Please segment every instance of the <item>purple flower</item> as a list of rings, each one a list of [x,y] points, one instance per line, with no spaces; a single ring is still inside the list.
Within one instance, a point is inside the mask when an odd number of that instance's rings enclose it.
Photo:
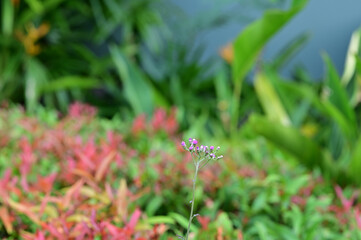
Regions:
[[[181,145],[184,147],[186,147],[186,143],[183,141],[182,140]]]
[[[192,143],[195,145],[199,142],[195,139],[194,138]]]
[[[212,153],[211,152],[210,157],[214,158],[215,156],[216,155]]]
[[[189,138],[189,142],[191,143],[193,139],[191,138]]]
[[[199,147],[198,146],[196,147],[197,151],[199,151]]]
[[[210,149],[212,152],[214,150],[214,146],[211,146]]]
[[[189,150],[193,150],[193,146],[192,144],[189,148]]]

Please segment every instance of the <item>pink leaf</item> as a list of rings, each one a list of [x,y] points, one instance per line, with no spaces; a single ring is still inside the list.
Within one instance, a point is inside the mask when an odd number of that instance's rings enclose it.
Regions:
[[[137,208],[132,215],[130,220],[126,226],[126,228],[131,229],[129,230],[133,231],[140,217],[142,212]]]

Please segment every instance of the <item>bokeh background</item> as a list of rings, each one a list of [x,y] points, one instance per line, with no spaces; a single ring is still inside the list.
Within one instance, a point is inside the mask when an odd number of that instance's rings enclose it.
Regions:
[[[361,1],[353,0],[191,0],[0,0],[0,239],[101,239],[140,240],[191,239],[243,240],[302,239],[361,239],[361,206],[360,202],[361,166],[360,104],[361,100],[361,22]],[[195,173],[192,158],[205,157],[196,148],[202,144],[221,147],[216,156],[223,155],[220,161],[212,161],[200,171],[194,195],[196,214],[190,225],[191,235],[185,236],[193,193],[191,176]]]

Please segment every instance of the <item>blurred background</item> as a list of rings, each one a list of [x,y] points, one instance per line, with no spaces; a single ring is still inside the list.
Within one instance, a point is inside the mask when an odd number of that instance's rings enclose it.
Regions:
[[[357,13],[361,3],[355,0],[350,0],[342,3],[338,1],[244,0],[209,1],[121,0],[88,0],[80,1],[50,0],[3,0],[1,4],[0,102],[22,103],[28,112],[34,112],[39,105],[65,113],[72,102],[78,101],[88,103],[97,107],[100,115],[110,118],[118,114],[128,119],[143,113],[149,115],[158,107],[169,108],[176,106],[178,119],[183,130],[198,122],[207,133],[228,136],[245,122],[251,113],[267,113],[271,119],[283,119],[284,123],[300,127],[306,124],[310,114],[314,114],[313,121],[329,113],[313,111],[325,97],[332,102],[334,97],[328,93],[335,90],[330,77],[340,78],[344,104],[334,103],[344,107],[349,98],[352,103],[348,110],[338,109],[341,113],[353,111],[357,106],[359,99],[358,69],[360,64],[358,55],[359,49],[359,27],[361,16]],[[292,92],[287,88],[298,88],[303,85],[308,92]],[[266,81],[255,84],[260,76],[265,76]],[[357,117],[352,117],[355,124]]]
[[[182,233],[180,226],[187,227],[187,219],[173,212],[187,215],[189,206],[183,199],[191,193],[186,176],[190,175],[191,159],[180,146],[180,138],[195,137],[222,146],[225,158],[201,176],[207,191],[196,193],[198,199],[206,203],[199,212],[211,218],[201,218],[194,228],[205,239],[242,239],[242,230],[251,239],[317,239],[361,239],[361,205],[357,201],[361,179],[361,106],[361,13],[361,2],[355,0],[78,0],[0,0],[0,172],[2,176],[0,191],[0,238],[19,239],[12,226],[27,229],[31,221],[35,223],[26,239],[44,239],[37,230],[43,217],[50,224],[58,215],[57,211],[69,211],[61,203],[44,215],[41,209],[49,194],[62,195],[70,207],[72,194],[85,183],[93,189],[88,195],[90,204],[83,209],[73,205],[80,213],[72,223],[78,222],[86,233],[90,229],[84,222],[90,215],[95,237],[99,228],[95,220],[103,221],[105,213],[117,226],[106,225],[116,231],[129,230],[128,219],[133,228],[141,215],[147,231],[156,232],[158,224],[163,224],[163,233],[169,227],[171,237]],[[99,203],[104,211],[95,212],[92,204]],[[66,227],[62,233],[70,232],[60,217],[59,228]],[[220,225],[231,238],[222,238]],[[79,204],[88,203],[80,197],[75,197]],[[212,218],[213,224],[208,233],[207,227]],[[132,196],[128,206],[126,196]],[[16,215],[23,212],[24,220]]]
[[[142,112],[150,113],[157,106],[178,106],[184,118],[189,112],[193,114],[205,111],[214,112],[217,99],[214,78],[222,72],[227,74],[228,68],[220,55],[220,51],[225,45],[234,41],[239,33],[252,22],[260,18],[265,11],[272,8],[285,9],[290,7],[292,1],[282,0],[268,0],[186,1],[140,0],[132,1],[110,0],[104,1],[94,0],[74,2],[57,0],[38,1],[5,0],[1,4],[1,18],[0,99],[25,104],[28,110],[32,111],[38,103],[50,107],[65,111],[70,103],[76,100],[87,102],[99,107],[101,114],[109,117],[120,111],[128,111],[138,114]],[[358,13],[361,3],[355,0],[350,0],[345,2],[312,0],[298,15],[288,21],[285,27],[276,32],[265,44],[259,59],[266,62],[275,61],[282,54],[287,55],[287,59],[278,70],[282,76],[290,79],[295,78],[302,72],[314,81],[322,81],[324,70],[321,52],[327,52],[339,73],[343,70],[348,44],[352,33],[359,25],[361,17]],[[200,101],[211,101],[206,106]]]
[[[1,4],[0,102],[19,103],[25,106],[28,113],[35,113],[40,106],[65,113],[72,102],[80,101],[97,107],[100,116],[109,118],[120,116],[124,119],[130,119],[141,114],[151,115],[156,108],[170,109],[176,107],[176,117],[180,124],[180,129],[202,136],[216,136],[235,139],[243,125],[255,121],[252,131],[269,138],[270,129],[258,129],[259,121],[278,121],[281,127],[291,127],[310,140],[330,149],[333,158],[343,157],[348,158],[358,138],[359,102],[361,97],[360,70],[360,29],[361,16],[357,13],[361,3],[353,0],[347,2],[306,0],[209,1],[121,0],[92,0],[76,1],[54,0],[3,0]],[[272,139],[287,148],[285,140]],[[285,135],[281,131],[277,136]],[[259,115],[262,119],[254,120]]]
[[[291,76],[292,72],[296,67],[301,66],[307,70],[313,78],[320,79],[323,74],[323,67],[322,63],[321,52],[324,51],[328,53],[334,61],[338,71],[341,72],[343,68],[348,45],[352,32],[360,26],[361,16],[358,11],[361,6],[361,2],[356,0],[341,2],[336,0],[324,1],[311,0],[305,8],[269,41],[265,49],[264,58],[271,61],[284,46],[302,33],[308,33],[310,37],[307,43],[298,54],[294,56],[282,72],[286,76]],[[231,42],[243,28],[252,21],[260,17],[266,8],[287,6],[290,1],[271,1],[228,1],[228,3],[221,2],[223,6],[232,7],[232,3],[239,2],[243,4],[236,9],[237,13],[242,14],[243,19],[226,23],[219,27],[213,28],[207,31],[201,41],[207,44],[206,56],[216,55],[219,49],[227,43]],[[214,7],[218,10],[216,1],[192,1],[173,1],[178,5],[192,17],[199,14],[205,9]]]

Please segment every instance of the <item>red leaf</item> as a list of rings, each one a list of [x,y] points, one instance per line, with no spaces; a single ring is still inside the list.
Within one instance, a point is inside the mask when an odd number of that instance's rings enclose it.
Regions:
[[[136,225],[140,217],[142,212],[137,208],[132,215],[130,220],[126,226],[126,228],[127,228],[133,232]]]
[[[8,211],[6,207],[0,207],[0,218],[5,228],[7,233],[10,234],[13,232],[13,228],[11,222],[12,222]]]

